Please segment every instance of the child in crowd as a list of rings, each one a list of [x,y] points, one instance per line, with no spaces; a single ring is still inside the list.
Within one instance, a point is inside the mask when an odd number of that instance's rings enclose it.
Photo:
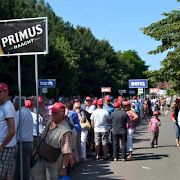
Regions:
[[[161,126],[161,123],[159,117],[158,119],[159,113],[158,111],[154,111],[153,114],[154,115],[150,121],[149,126],[149,132],[153,133],[152,134],[151,148],[157,147],[158,143],[159,130],[159,126]]]

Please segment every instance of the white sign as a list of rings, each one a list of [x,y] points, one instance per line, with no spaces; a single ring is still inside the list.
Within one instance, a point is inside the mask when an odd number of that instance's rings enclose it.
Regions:
[[[42,88],[42,93],[47,93],[48,91],[48,89],[46,88]]]
[[[143,94],[143,88],[138,88],[138,94]]]
[[[111,92],[111,87],[101,87],[101,92]]]
[[[149,88],[149,93],[151,94],[152,93],[156,93],[157,94],[158,93],[160,89],[158,88]]]

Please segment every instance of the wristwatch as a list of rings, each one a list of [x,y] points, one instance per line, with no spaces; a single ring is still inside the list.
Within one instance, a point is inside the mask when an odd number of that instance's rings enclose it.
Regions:
[[[67,167],[64,165],[61,167],[64,169]]]

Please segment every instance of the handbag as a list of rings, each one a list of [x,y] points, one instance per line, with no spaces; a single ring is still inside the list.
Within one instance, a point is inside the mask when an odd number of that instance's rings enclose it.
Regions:
[[[88,120],[87,121],[87,118],[85,122],[81,122],[80,120],[80,125],[82,129],[89,130],[91,129],[91,126]]]
[[[61,149],[59,148],[54,147],[49,144],[45,142],[45,139],[47,135],[51,123],[49,122],[46,127],[40,141],[39,146],[37,150],[37,154],[42,158],[47,161],[53,163],[58,159],[61,153]]]
[[[38,151],[38,155],[45,160],[49,162],[54,163],[59,157],[61,153],[61,149],[60,148],[56,148],[46,143],[44,139],[40,144]]]

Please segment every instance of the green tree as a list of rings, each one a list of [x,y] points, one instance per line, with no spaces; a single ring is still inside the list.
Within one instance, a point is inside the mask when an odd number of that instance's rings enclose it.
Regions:
[[[155,77],[159,78],[160,75],[164,81],[168,81],[169,80],[174,81],[174,86],[175,90],[180,89],[180,80],[179,82],[180,76],[180,11],[178,10],[174,10],[169,13],[164,13],[162,14],[166,17],[165,18],[142,29],[144,33],[145,34],[153,38],[158,41],[161,41],[161,45],[159,45],[156,49],[149,52],[150,54],[154,54],[161,53],[166,51],[167,52],[167,56],[166,57],[162,62],[162,67],[159,72],[155,72],[158,75]],[[154,73],[150,73],[154,76]]]

